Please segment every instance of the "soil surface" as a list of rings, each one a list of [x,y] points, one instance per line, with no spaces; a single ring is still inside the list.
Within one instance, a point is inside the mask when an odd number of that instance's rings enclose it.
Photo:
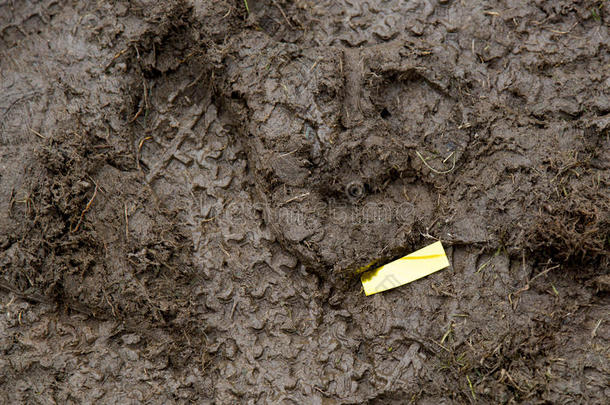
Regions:
[[[605,1],[482,1],[434,0],[304,1],[272,0],[72,1],[0,1],[0,403],[80,404],[85,403],[275,403],[279,404],[606,403],[610,393],[610,7]],[[393,291],[365,297],[359,279],[359,273],[437,241],[443,241],[451,267]]]

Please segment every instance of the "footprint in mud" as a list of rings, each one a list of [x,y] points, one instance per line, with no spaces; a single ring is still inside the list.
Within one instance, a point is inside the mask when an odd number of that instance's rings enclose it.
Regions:
[[[245,38],[234,58],[228,77],[233,94],[240,94],[247,105],[246,141],[250,163],[257,179],[257,188],[269,222],[279,239],[309,266],[322,271],[331,268],[337,274],[369,265],[374,259],[387,260],[402,254],[421,243],[422,235],[436,218],[438,193],[433,189],[434,180],[424,178],[421,173],[449,173],[460,159],[470,138],[469,130],[459,126],[466,116],[465,108],[450,96],[451,86],[441,68],[433,70],[404,43],[394,43],[355,50],[328,47],[303,50],[291,45],[271,43],[261,35]],[[259,69],[244,69],[254,64]]]

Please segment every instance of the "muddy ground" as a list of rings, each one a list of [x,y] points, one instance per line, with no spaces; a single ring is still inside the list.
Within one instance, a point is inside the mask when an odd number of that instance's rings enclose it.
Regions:
[[[610,64],[609,5],[603,1],[289,1],[285,0],[80,2],[0,0],[0,403],[305,403],[322,404],[379,403],[605,403],[610,394]],[[451,261],[450,268],[403,287],[366,298],[361,291],[360,272],[441,239]]]

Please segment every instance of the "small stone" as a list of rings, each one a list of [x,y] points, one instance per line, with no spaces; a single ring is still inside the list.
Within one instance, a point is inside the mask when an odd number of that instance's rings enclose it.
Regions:
[[[141,339],[139,335],[135,334],[125,334],[127,335],[123,335],[122,338],[123,343],[127,345],[131,345],[139,343]]]

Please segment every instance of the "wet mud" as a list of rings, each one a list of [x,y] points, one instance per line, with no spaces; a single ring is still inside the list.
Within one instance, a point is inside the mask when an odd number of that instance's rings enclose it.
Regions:
[[[106,1],[90,3],[46,1],[0,3],[0,402],[5,403],[500,403],[603,403],[608,396],[610,215],[610,68],[608,6],[604,2],[318,1]],[[359,274],[440,239],[445,244],[451,267],[412,284],[366,298],[361,289]]]

